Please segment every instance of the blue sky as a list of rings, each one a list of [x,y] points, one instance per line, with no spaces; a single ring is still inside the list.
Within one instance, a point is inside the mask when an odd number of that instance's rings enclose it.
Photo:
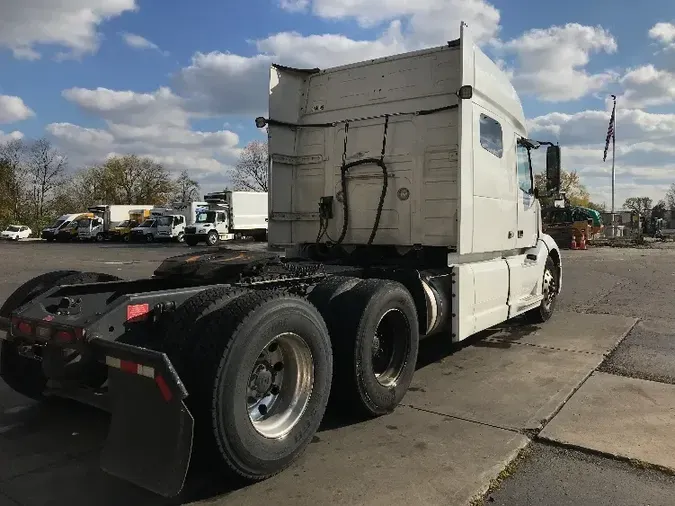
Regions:
[[[628,2],[595,1],[537,2],[529,0],[294,0],[253,0],[246,2],[195,0],[191,2],[139,0],[21,0],[4,5],[0,28],[0,138],[48,136],[69,158],[72,170],[114,153],[131,152],[152,156],[176,171],[188,167],[208,190],[226,184],[228,170],[243,145],[262,136],[252,125],[256,113],[265,114],[267,68],[272,61],[294,65],[323,67],[435,45],[457,36],[460,19],[469,23],[483,49],[507,69],[522,99],[533,135],[558,138],[565,149],[565,168],[579,170],[596,201],[609,203],[609,165],[600,161],[609,113],[606,98],[610,92],[619,95],[617,181],[617,201],[640,194],[659,199],[675,178],[675,73],[675,4],[668,0],[645,0],[638,9]]]

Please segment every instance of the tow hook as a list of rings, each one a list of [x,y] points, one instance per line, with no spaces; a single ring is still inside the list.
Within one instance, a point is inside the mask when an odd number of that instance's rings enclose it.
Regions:
[[[36,354],[34,350],[36,345],[18,345],[17,350],[18,354],[26,358],[33,359],[33,360],[42,361],[42,357]]]

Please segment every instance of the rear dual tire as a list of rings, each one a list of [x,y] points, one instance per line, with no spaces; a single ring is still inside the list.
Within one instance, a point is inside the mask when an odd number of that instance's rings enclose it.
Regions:
[[[278,292],[248,291],[240,294],[230,291],[224,294],[224,302],[219,302],[215,291],[193,311],[193,316],[200,314],[185,337],[187,341],[199,336],[187,349],[176,349],[170,356],[190,356],[188,361],[178,360],[185,374],[185,384],[191,394],[186,400],[195,417],[196,451],[208,453],[216,450],[229,471],[240,477],[254,481],[265,479],[284,470],[304,451],[319,427],[328,402],[333,368],[331,344],[325,323],[320,313],[304,298]],[[212,306],[206,314],[202,314],[206,306]]]
[[[419,327],[417,313],[413,298],[407,289],[398,282],[379,279],[358,280],[353,278],[334,277],[317,286],[308,297],[320,310],[326,320],[331,335],[335,362],[334,387],[331,396],[331,408],[370,417],[391,413],[403,399],[411,383],[415,370],[419,347]]]

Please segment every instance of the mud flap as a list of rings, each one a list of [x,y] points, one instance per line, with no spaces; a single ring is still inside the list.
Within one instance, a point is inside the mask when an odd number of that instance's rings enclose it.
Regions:
[[[100,341],[96,345],[100,360],[109,366],[108,385],[112,417],[108,437],[101,455],[101,468],[108,473],[166,497],[173,497],[179,494],[183,487],[189,466],[193,442],[194,419],[184,403],[187,393],[170,361],[163,353],[124,344]]]

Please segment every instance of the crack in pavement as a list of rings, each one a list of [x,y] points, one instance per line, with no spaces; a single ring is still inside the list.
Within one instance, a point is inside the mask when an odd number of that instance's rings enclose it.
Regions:
[[[421,408],[410,404],[406,404],[402,403],[401,406],[407,407],[418,411],[435,415],[440,416],[445,418],[449,418],[480,425],[510,432],[517,434],[522,434],[527,435],[522,430],[511,427],[507,427],[482,421],[454,415],[448,414],[425,408]]]

